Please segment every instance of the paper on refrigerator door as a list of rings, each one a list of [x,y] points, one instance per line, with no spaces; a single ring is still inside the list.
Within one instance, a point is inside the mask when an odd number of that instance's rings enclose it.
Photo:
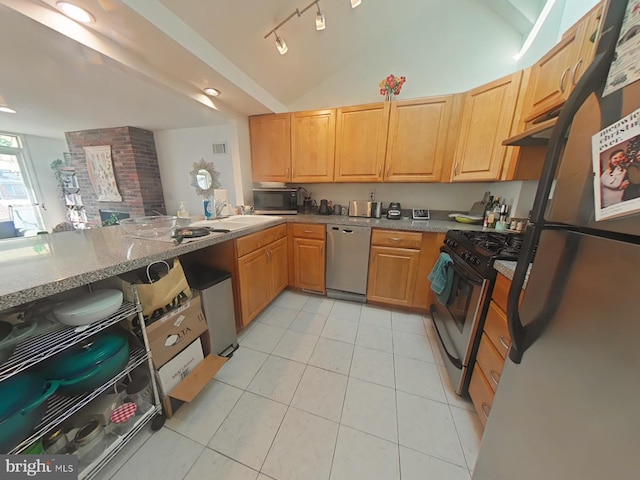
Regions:
[[[640,108],[592,136],[592,157],[594,176],[594,198],[595,220],[599,221],[640,212]]]

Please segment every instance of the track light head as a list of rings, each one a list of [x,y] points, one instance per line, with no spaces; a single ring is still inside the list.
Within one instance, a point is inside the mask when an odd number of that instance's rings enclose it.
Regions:
[[[323,30],[326,28],[325,17],[323,13],[321,12],[318,4],[316,4],[317,8],[316,21],[316,30],[319,31]]]
[[[276,31],[274,31],[274,34],[276,38],[276,46],[280,54],[283,55],[287,53],[288,49],[288,48],[285,41],[280,37],[278,35]]]
[[[358,6],[362,3],[362,0],[351,0],[351,6],[352,8],[356,8]]]

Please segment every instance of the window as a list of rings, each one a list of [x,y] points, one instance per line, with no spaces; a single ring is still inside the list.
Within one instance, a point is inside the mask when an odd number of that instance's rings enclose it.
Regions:
[[[21,138],[15,135],[0,133],[0,221],[13,221],[18,231],[37,231],[43,229],[43,223],[37,200],[30,181],[25,161]]]

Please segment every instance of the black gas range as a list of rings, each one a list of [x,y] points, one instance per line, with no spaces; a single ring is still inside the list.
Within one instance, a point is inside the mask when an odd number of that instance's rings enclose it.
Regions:
[[[479,231],[449,230],[445,237],[444,244],[449,248],[447,253],[456,255],[485,278],[495,278],[495,271],[492,266],[495,260],[502,260],[517,261],[521,246],[523,242],[523,235],[509,232]]]
[[[484,323],[497,273],[494,267],[495,260],[516,260],[523,241],[523,235],[508,232],[451,230],[447,232],[441,252],[448,254],[452,261],[446,268],[450,290],[445,296],[439,295],[437,301],[431,305],[430,310],[434,326],[439,338],[439,346],[445,361],[445,366],[457,393],[466,396]]]

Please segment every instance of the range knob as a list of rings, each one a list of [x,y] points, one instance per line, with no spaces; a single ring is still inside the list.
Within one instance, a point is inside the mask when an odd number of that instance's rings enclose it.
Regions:
[[[466,251],[461,254],[462,258],[466,261],[470,259],[469,258],[472,256],[467,252]]]
[[[480,258],[476,257],[474,257],[473,261],[475,265],[480,265],[481,261]]]
[[[452,248],[455,248],[458,244],[455,240],[451,239],[448,239],[445,241],[446,245],[447,245]]]

